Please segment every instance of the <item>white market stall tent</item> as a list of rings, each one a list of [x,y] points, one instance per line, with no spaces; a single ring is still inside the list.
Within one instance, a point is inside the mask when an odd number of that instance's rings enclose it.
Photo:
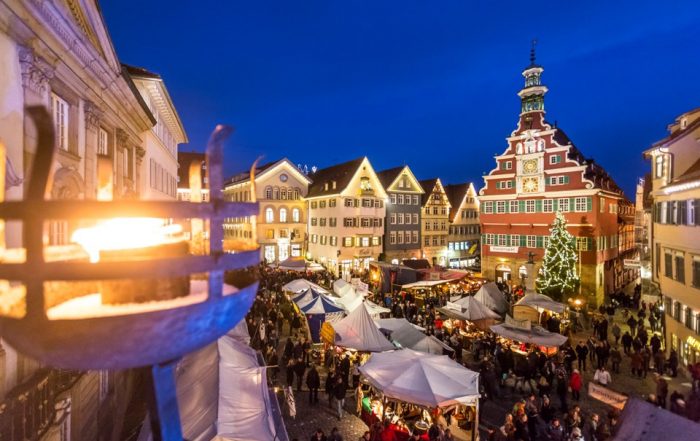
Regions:
[[[373,318],[379,318],[381,314],[390,312],[390,310],[365,299],[362,295],[353,290],[351,290],[339,298],[334,299],[336,303],[342,306],[349,313],[353,311],[358,307],[363,304]]]
[[[454,351],[450,347],[433,336],[428,336],[422,332],[420,328],[410,323],[404,318],[389,318],[376,320],[375,323],[378,328],[390,336],[391,341],[404,348],[409,348],[421,352],[440,355],[445,351],[451,352]]]
[[[371,385],[383,393],[386,397],[431,408],[445,407],[457,404],[478,405],[479,389],[478,382],[479,374],[466,368],[447,357],[429,354],[408,349],[402,349],[394,351],[372,354],[368,362],[359,368],[360,372]]]
[[[285,291],[293,293],[296,293],[312,288],[316,290],[325,294],[330,294],[327,290],[319,285],[302,278],[300,278],[287,283],[281,288]]]
[[[348,282],[342,279],[339,279],[333,282],[333,291],[340,297],[344,297],[349,291],[354,291],[354,287]]]
[[[493,325],[490,327],[491,331],[498,335],[523,343],[533,344],[539,346],[553,348],[557,348],[561,346],[567,341],[567,337],[557,333],[550,332],[539,326],[532,325],[530,330],[513,327],[503,322],[503,324]]]
[[[531,292],[523,296],[514,306],[528,306],[533,308],[540,312],[543,310],[551,311],[560,314],[564,312],[566,308],[564,304],[555,301],[550,297],[542,294]]]
[[[360,306],[340,321],[330,324],[334,331],[334,341],[328,343],[339,346],[365,352],[378,352],[394,350],[395,346],[384,336],[374,323],[367,309]]]
[[[697,441],[700,437],[700,424],[689,419],[660,408],[637,398],[631,397],[627,401],[616,426],[616,433],[612,441],[641,441],[650,440]]]
[[[504,315],[509,309],[509,305],[503,292],[498,287],[495,282],[489,282],[481,286],[481,287],[473,297],[491,310]]]

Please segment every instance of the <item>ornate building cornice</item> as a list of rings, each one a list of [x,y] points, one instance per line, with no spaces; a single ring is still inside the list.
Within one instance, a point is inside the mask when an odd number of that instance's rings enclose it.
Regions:
[[[119,127],[116,131],[116,135],[117,147],[122,148],[127,148],[128,140],[129,137],[126,131],[120,128]]]
[[[31,90],[41,95],[45,93],[48,89],[48,83],[54,76],[55,68],[44,59],[40,57],[30,48],[23,46],[19,47],[18,55],[21,71],[22,81],[23,87]]]
[[[85,120],[87,128],[96,130],[99,126],[100,121],[102,117],[103,113],[96,104],[90,101],[86,101],[84,106],[84,110]]]

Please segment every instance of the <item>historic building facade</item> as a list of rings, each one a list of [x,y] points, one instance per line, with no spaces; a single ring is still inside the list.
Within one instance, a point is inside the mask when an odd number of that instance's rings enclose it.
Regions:
[[[404,259],[421,258],[421,204],[424,191],[408,166],[403,166],[382,171],[377,174],[389,197],[386,208],[384,243],[384,260],[397,264]]]
[[[451,206],[449,217],[448,250],[449,266],[455,268],[473,268],[477,266],[480,252],[479,240],[481,236],[479,218],[479,202],[477,193],[472,183],[446,185],[444,189]]]
[[[681,362],[686,365],[700,362],[700,148],[697,141],[700,136],[700,107],[679,116],[669,127],[669,136],[655,144],[644,153],[651,161],[651,187],[653,222],[651,226],[652,282],[658,286],[663,297],[665,318],[665,339],[667,347],[675,349]]]
[[[308,218],[308,258],[319,262],[336,275],[345,277],[352,270],[359,271],[368,270],[370,261],[377,260],[382,252],[387,194],[369,161],[365,156],[357,159],[316,171],[311,177],[312,181],[307,196]]]
[[[137,191],[141,199],[176,199],[177,195],[178,157],[178,145],[188,141],[184,128],[163,80],[161,76],[143,68],[123,65],[124,68],[133,81],[144,102],[149,109],[156,122],[151,129],[141,133],[143,149],[142,167],[136,171],[141,177],[137,180],[138,186]],[[98,139],[104,138],[106,134],[100,131]]]
[[[254,226],[250,218],[239,218],[227,219],[224,225],[225,231],[225,239],[241,240],[256,238],[261,247],[262,259],[269,263],[280,262],[290,258],[304,257],[305,251],[304,247],[306,234],[307,214],[305,199],[311,180],[286,158],[277,161],[259,166],[255,171],[255,196],[260,205],[260,213]],[[250,173],[246,172],[233,177],[225,184],[224,197],[232,201],[251,201],[251,184]]]
[[[442,184],[439,178],[420,181],[420,184],[423,188],[425,192],[422,198],[422,216],[421,233],[423,242],[422,247],[422,257],[430,262],[434,265],[444,266],[448,266],[449,258],[447,243],[449,231],[448,226],[451,206]]]
[[[36,152],[36,130],[25,109],[29,106],[44,106],[53,120],[57,152],[50,176],[48,197],[55,199],[98,199],[103,200],[144,197],[144,182],[148,182],[147,149],[151,147],[144,139],[158,121],[117,57],[97,3],[93,1],[63,0],[50,1],[30,0],[0,0],[0,143],[5,154],[0,159],[5,165],[5,191],[0,197],[9,200],[22,200],[27,187],[30,168]],[[0,340],[0,436],[3,440],[52,439],[121,439],[130,393],[136,386],[133,375],[126,371],[64,371],[41,366]],[[48,245],[62,245],[69,241],[74,225],[64,221],[54,221],[48,224]],[[8,221],[4,236],[0,238],[0,247],[22,247],[21,225]],[[169,168],[176,171],[171,160]]]
[[[581,295],[592,305],[597,305],[603,301],[604,294],[618,290],[629,276],[623,266],[623,259],[634,257],[634,208],[606,171],[592,160],[584,157],[560,128],[545,121],[544,97],[548,89],[541,82],[542,67],[535,64],[533,54],[530,65],[523,71],[525,86],[518,94],[521,99],[521,111],[517,127],[507,139],[508,145],[501,155],[496,156],[496,167],[484,177],[484,186],[479,193],[482,236],[482,271],[485,277],[508,283],[520,283],[529,252],[535,254],[536,269],[541,263],[555,212],[562,212],[567,220],[569,232],[576,237],[579,253],[579,272],[581,276]]]

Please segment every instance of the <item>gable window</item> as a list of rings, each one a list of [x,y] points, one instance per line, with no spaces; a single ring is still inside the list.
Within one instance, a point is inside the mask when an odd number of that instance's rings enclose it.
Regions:
[[[554,155],[550,156],[550,164],[557,164],[561,163],[561,155]]]
[[[272,199],[272,188],[271,186],[267,186],[265,189],[265,198],[268,199]]]
[[[399,205],[403,205],[404,203],[404,196],[403,194],[399,194],[398,197],[397,202]]]
[[[396,194],[391,194],[390,196],[390,200],[392,204],[396,204],[397,201]]]
[[[413,198],[413,204],[415,205],[419,205],[419,199],[418,195],[414,195]]]

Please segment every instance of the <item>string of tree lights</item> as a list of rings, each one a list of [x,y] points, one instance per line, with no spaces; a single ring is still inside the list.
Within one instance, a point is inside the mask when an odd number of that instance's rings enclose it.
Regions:
[[[577,290],[580,282],[576,267],[578,259],[576,248],[576,241],[574,236],[566,230],[567,223],[561,212],[557,212],[552,226],[546,248],[542,266],[536,281],[538,291],[560,301]]]

